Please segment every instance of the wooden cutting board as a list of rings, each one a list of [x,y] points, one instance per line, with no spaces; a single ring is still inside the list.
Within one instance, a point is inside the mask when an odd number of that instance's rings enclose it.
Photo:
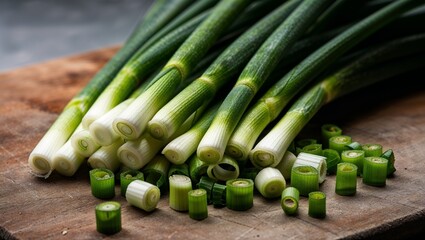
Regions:
[[[346,238],[358,238],[381,237],[402,238],[425,230],[425,90],[423,86],[417,85],[422,76],[402,76],[384,86],[376,86],[342,99],[339,103],[328,106],[312,122],[332,121],[342,126],[345,132],[361,143],[381,143],[385,149],[392,148],[396,154],[396,176],[388,180],[386,188],[378,188],[365,185],[358,178],[358,193],[352,197],[342,197],[334,193],[335,178],[329,176],[321,188],[327,195],[327,217],[321,221],[307,216],[307,198],[300,199],[299,213],[295,218],[284,215],[278,200],[266,200],[256,194],[253,209],[239,213],[226,208],[216,209],[209,205],[209,217],[201,222],[189,218],[187,213],[175,212],[168,207],[167,196],[162,197],[157,209],[150,214],[128,205],[123,197],[116,196],[114,200],[121,202],[123,231],[109,238],[156,239],[229,239]],[[113,55],[117,48],[110,48],[81,55],[55,60],[0,74],[0,238],[45,239],[100,239],[106,237],[96,231],[94,206],[102,201],[93,197],[90,192],[87,166],[82,167],[74,177],[64,177],[55,173],[47,179],[36,178],[30,174],[27,164],[28,155],[58,115],[64,106],[88,81],[99,68]]]

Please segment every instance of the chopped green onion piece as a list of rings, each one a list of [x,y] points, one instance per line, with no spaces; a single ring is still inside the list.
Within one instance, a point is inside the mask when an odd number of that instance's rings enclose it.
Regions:
[[[303,147],[301,151],[302,152],[312,154],[318,155],[322,155],[323,154],[322,149],[322,144],[310,144],[308,145]]]
[[[302,196],[308,196],[309,192],[317,191],[319,188],[319,178],[317,169],[311,166],[298,166],[292,168],[291,177],[291,186],[297,188]]]
[[[188,198],[188,194],[192,189],[192,185],[191,180],[189,177],[182,175],[173,175],[169,177],[169,204],[170,208],[171,208],[177,211],[188,211],[189,205]]]
[[[108,146],[103,146],[99,148],[96,152],[92,154],[88,160],[88,162],[92,168],[105,168],[110,170],[114,172],[120,167],[121,163],[117,155],[117,151],[122,144],[124,143],[122,139],[120,139]]]
[[[336,178],[335,193],[342,196],[355,195],[357,186],[357,176],[358,168],[355,164],[347,162],[341,162],[343,163],[339,163],[337,167]]]
[[[120,173],[120,180],[121,192],[121,196],[125,197],[127,188],[130,183],[135,180],[144,180],[144,176],[142,172],[135,170],[128,170]]]
[[[281,206],[286,215],[294,215],[296,214],[298,209],[299,195],[300,195],[298,190],[296,188],[292,187],[288,187],[283,190],[281,196]]]
[[[140,180],[134,180],[128,185],[125,197],[129,204],[149,212],[153,211],[156,207],[160,199],[160,191],[158,187],[147,182]]]
[[[329,148],[338,151],[340,155],[344,150],[348,150],[347,144],[348,145],[353,142],[350,136],[342,135],[340,136],[331,137],[329,140]]]
[[[396,170],[395,166],[394,165],[395,161],[395,157],[392,149],[390,149],[386,151],[380,156],[383,158],[387,159],[388,161],[387,173],[387,177],[392,175]]]
[[[202,176],[206,176],[207,174],[208,164],[202,161],[198,158],[196,154],[190,159],[189,164],[190,177],[192,180],[192,182],[197,183],[199,182]]]
[[[365,156],[365,152],[362,150],[346,150],[342,152],[341,157],[341,162],[353,163],[354,164],[358,167],[357,175],[361,175],[363,167],[363,163]]]
[[[226,181],[226,205],[229,209],[233,210],[242,211],[250,209],[253,205],[254,182],[249,179],[245,179],[240,178],[236,179],[233,179]]]
[[[221,161],[216,164],[210,164],[207,170],[207,173],[210,178],[215,179],[222,181],[226,181],[228,180],[237,178],[239,175],[239,168],[238,163],[234,159],[229,157],[225,155]]]
[[[155,185],[162,191],[166,191],[167,185],[167,178],[170,164],[168,160],[163,156],[162,155],[158,155],[147,164],[142,170],[143,173],[145,177],[145,181]]]
[[[226,206],[226,186],[222,184],[216,183],[214,183],[212,191],[212,197],[211,195],[213,206],[217,208],[218,208]]]
[[[310,192],[308,196],[308,201],[309,205],[308,210],[308,215],[314,218],[325,218],[326,214],[326,197],[325,193],[318,191],[314,191],[316,192]]]
[[[362,149],[365,153],[365,157],[380,157],[382,154],[382,146],[378,144],[364,144],[362,147]]]
[[[190,177],[189,172],[189,166],[185,163],[181,164],[171,164],[171,165],[168,171],[168,177],[172,175],[178,174],[180,175],[184,175]]]
[[[362,150],[362,145],[358,142],[353,142],[348,145],[346,146],[351,150]]]
[[[321,130],[322,142],[325,146],[326,147],[328,147],[330,137],[338,136],[342,135],[342,129],[336,125],[334,124],[325,124],[321,126]]]
[[[315,168],[317,170],[319,178],[319,184],[323,183],[325,180],[327,171],[326,158],[322,156],[306,153],[300,153],[297,157],[296,161],[294,163],[293,168],[297,166],[311,166]]]
[[[387,159],[380,157],[367,157],[364,159],[363,168],[363,183],[364,183],[371,186],[385,186],[386,184],[387,169],[388,161]]]
[[[188,206],[189,214],[190,218],[197,220],[202,220],[208,217],[207,196],[206,191],[203,189],[196,189],[188,192]]]
[[[254,181],[256,176],[257,176],[258,172],[262,169],[254,168],[256,167],[251,167],[249,168],[243,168],[241,172],[240,173],[239,177],[241,178],[245,178],[250,179]]]
[[[341,160],[340,155],[336,150],[332,149],[324,149],[323,152],[323,156],[326,157],[327,169],[327,173],[329,174],[333,174],[336,172],[337,168],[337,164],[340,163]]]
[[[279,170],[275,168],[269,167],[262,169],[258,174],[255,179],[255,186],[262,196],[266,198],[275,198],[281,196],[282,192],[285,188],[286,187],[286,183],[285,179]]]
[[[109,199],[114,197],[115,195],[115,182],[114,173],[111,171],[107,169],[94,169],[89,172],[90,178],[90,182],[92,195],[98,198],[103,199]]]
[[[317,144],[317,140],[315,139],[310,139],[306,138],[308,139],[301,139],[296,141],[295,143],[295,147],[301,148],[301,149],[306,146],[313,144]]]
[[[212,202],[212,198],[213,188],[216,183],[216,180],[205,176],[202,176],[197,184],[198,188],[200,188],[205,189],[207,193],[207,197],[208,203],[210,203]]]
[[[297,158],[292,152],[287,151],[280,162],[276,167],[282,174],[286,180],[289,180],[291,176],[291,171],[294,164]]]
[[[121,224],[121,207],[120,203],[113,201],[104,202],[99,204],[95,206],[96,224],[96,228],[98,232],[109,235],[110,234],[114,234],[120,232],[122,227]]]

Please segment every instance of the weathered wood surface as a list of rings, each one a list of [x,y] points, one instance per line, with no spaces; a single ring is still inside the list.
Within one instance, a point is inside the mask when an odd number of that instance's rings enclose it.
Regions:
[[[353,197],[342,197],[334,194],[334,177],[328,177],[321,188],[327,195],[327,218],[321,221],[307,216],[307,199],[301,198],[298,217],[289,217],[284,215],[278,200],[268,201],[256,195],[253,209],[243,212],[236,212],[225,208],[219,209],[209,208],[209,217],[203,221],[194,221],[186,214],[173,211],[167,205],[167,196],[163,196],[157,209],[151,213],[146,213],[128,205],[122,197],[116,195],[115,200],[122,202],[122,213],[123,231],[108,238],[159,239],[268,239],[311,238],[318,239],[383,237],[402,238],[424,230],[425,214],[425,88],[417,86],[390,92],[376,87],[349,98],[342,99],[341,103],[329,106],[322,111],[321,119],[337,122],[357,141],[382,143],[385,148],[394,148],[397,157],[395,177],[388,180],[386,188],[367,187],[358,178],[358,193]],[[100,66],[113,54],[116,49],[107,49],[86,54],[52,61],[0,74],[0,238],[45,239],[98,239],[106,237],[95,230],[94,206],[102,201],[91,196],[86,166],[79,170],[76,176],[69,178],[54,174],[48,179],[40,179],[30,175],[27,160],[29,153],[52,123],[68,100],[80,90]],[[389,87],[398,88],[396,84],[392,83]],[[357,103],[352,101],[355,96]]]

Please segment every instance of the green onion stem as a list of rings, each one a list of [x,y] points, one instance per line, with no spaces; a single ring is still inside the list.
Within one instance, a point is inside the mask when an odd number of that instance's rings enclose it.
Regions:
[[[326,216],[326,197],[325,193],[318,191],[314,191],[316,192],[310,192],[308,195],[308,215],[314,218],[325,218]]]
[[[276,198],[281,196],[282,192],[285,188],[286,187],[286,183],[285,179],[282,174],[278,169],[270,167],[269,167],[262,169],[257,175],[255,179],[255,186],[262,196],[266,198]]]
[[[254,182],[250,179],[246,179],[238,178],[239,179],[234,179],[226,181],[226,205],[228,209],[239,211],[244,211],[250,209],[253,205]]]
[[[256,129],[255,134],[250,131],[250,135],[259,135],[267,124],[278,117],[280,113],[291,99],[295,95],[308,83],[350,49],[363,40],[406,11],[419,4],[419,2],[412,0],[397,1],[380,10],[359,22],[324,45],[306,58],[270,88],[250,110],[245,114],[246,123],[242,120],[238,128]],[[277,165],[291,141],[295,138],[296,134],[285,134],[291,131],[286,124],[279,124],[283,121],[286,121],[294,127],[293,132],[299,132],[302,128],[323,104],[327,100],[335,98],[332,96],[327,96],[324,89],[318,87],[309,91],[310,101],[316,101],[316,103],[310,102],[308,108],[303,104],[302,108],[297,109],[293,106],[291,109],[275,127],[251,151],[251,161],[255,162],[257,161],[262,162],[262,167]],[[257,124],[249,125],[253,121],[248,119],[256,119],[255,122],[261,122],[261,125]],[[364,85],[356,84],[361,87],[370,82],[364,81]],[[264,164],[264,158],[267,164]],[[288,116],[288,114],[296,116]],[[358,89],[353,87],[353,90]],[[283,135],[286,140],[283,140]]]
[[[205,190],[203,189],[196,189],[188,192],[188,209],[190,218],[197,220],[202,220],[208,217],[207,199],[207,195]]]
[[[170,165],[169,161],[163,156],[161,155],[156,155],[142,170],[142,171],[144,175],[145,181],[157,186],[161,191],[166,191],[168,173]]]
[[[367,157],[364,159],[363,166],[363,183],[372,186],[382,187],[386,185],[387,170],[388,164],[388,160],[384,158],[380,157]]]
[[[212,203],[215,208],[220,208],[226,206],[226,185],[221,184],[217,183],[214,183],[211,195],[211,199]]]
[[[86,158],[74,150],[71,144],[71,141],[68,140],[58,151],[54,154],[52,164],[54,169],[62,175],[67,176],[73,176],[85,159]]]
[[[107,169],[94,169],[89,171],[90,178],[90,182],[92,195],[98,198],[103,199],[109,199],[114,197],[115,195],[115,182],[114,173],[111,171]]]
[[[87,162],[93,168],[105,168],[110,170],[114,172],[120,168],[121,164],[121,163],[117,155],[117,151],[119,148],[125,142],[121,139],[118,139],[117,141],[112,144],[108,146],[104,146],[100,148],[94,153],[90,156]]]
[[[96,226],[96,230],[101,233],[109,235],[114,234],[120,232],[122,227],[121,224],[121,204],[117,202],[113,201],[104,202],[99,204],[95,206]]]
[[[335,193],[339,195],[345,196],[350,195],[355,195],[357,186],[357,176],[358,168],[355,164],[347,162],[337,164],[336,178]]]
[[[188,194],[192,189],[192,185],[191,180],[189,177],[182,175],[173,175],[169,177],[169,207],[177,211],[188,211],[189,207]]]
[[[137,180],[144,180],[144,176],[142,172],[135,170],[128,170],[120,173],[120,184],[121,196],[125,197],[128,186],[132,181]]]
[[[294,215],[296,214],[298,210],[299,196],[300,195],[298,190],[296,188],[292,187],[288,187],[284,189],[281,194],[281,206],[286,215]]]
[[[305,196],[309,196],[307,195],[311,192],[316,191],[319,189],[319,177],[317,169],[311,166],[296,166],[298,167],[293,167],[291,173],[291,186],[299,190],[300,195]]]
[[[232,133],[250,102],[277,65],[283,53],[295,43],[331,1],[325,0],[306,0],[301,3],[291,14],[273,33],[262,45],[256,53],[250,60],[242,72],[233,88],[222,103],[208,130],[202,139],[198,147],[197,153],[201,160],[211,163],[218,162],[223,156],[224,152]],[[255,129],[255,127],[245,131],[248,139]]]
[[[153,211],[156,207],[160,199],[160,191],[158,187],[147,182],[140,180],[134,180],[127,186],[126,195],[125,194],[126,199],[129,204],[149,212]]]

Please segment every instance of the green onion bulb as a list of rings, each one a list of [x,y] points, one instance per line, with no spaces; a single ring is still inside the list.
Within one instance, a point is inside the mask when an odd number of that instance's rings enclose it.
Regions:
[[[326,197],[325,193],[318,191],[314,191],[316,192],[310,192],[308,195],[308,215],[314,218],[325,218],[326,214]]]
[[[170,208],[171,208],[177,211],[188,211],[189,206],[188,199],[188,194],[192,189],[192,185],[191,180],[189,177],[182,175],[173,175],[169,177],[169,204]]]
[[[336,177],[335,193],[342,196],[355,195],[356,191],[357,183],[357,175],[358,167],[354,164],[346,162],[338,163]]]
[[[299,191],[300,195],[305,196],[309,196],[307,195],[311,192],[316,191],[319,189],[319,178],[317,169],[311,166],[298,166],[292,168],[291,177],[291,186],[297,188]]]
[[[321,130],[322,142],[323,143],[327,146],[326,147],[328,146],[329,140],[331,137],[338,136],[342,135],[342,129],[336,125],[334,124],[325,124],[321,126]]]
[[[207,170],[207,173],[210,178],[216,179],[222,181],[226,181],[228,180],[237,178],[239,175],[239,167],[237,161],[225,155],[224,155],[223,159],[219,162],[215,164],[210,164]]]
[[[275,198],[281,196],[282,192],[285,188],[286,186],[286,182],[283,176],[279,170],[275,168],[269,167],[262,169],[257,175],[255,179],[255,186],[262,196],[266,198]]]
[[[115,182],[114,173],[111,171],[107,169],[94,169],[89,172],[90,178],[90,182],[92,195],[98,198],[103,199],[109,199],[114,197],[115,195]]]
[[[296,188],[292,187],[288,187],[283,190],[281,196],[281,206],[286,215],[295,215],[297,212],[298,208],[299,196],[299,192]]]
[[[364,144],[362,147],[362,149],[365,153],[365,157],[380,157],[382,154],[382,146],[378,144]]]
[[[342,135],[340,136],[335,136],[330,138],[329,141],[329,148],[338,151],[340,155],[344,150],[348,150],[350,149],[346,146],[352,143],[352,140],[350,136]]]
[[[128,186],[132,181],[137,180],[144,180],[144,176],[142,172],[135,170],[128,170],[120,173],[120,180],[121,192],[121,196],[125,197],[126,191]]]
[[[201,220],[207,218],[208,216],[207,199],[207,195],[205,190],[203,189],[196,189],[188,192],[188,206],[189,214],[190,218],[197,220]]]
[[[114,234],[120,231],[121,231],[122,226],[121,225],[121,207],[120,203],[113,201],[107,201],[109,202],[104,202],[97,205],[96,205],[95,209],[96,223],[96,228],[98,232],[105,234]]]
[[[242,211],[250,209],[253,205],[253,201],[254,183],[251,179],[247,179],[237,178],[239,179],[234,179],[226,181],[226,205],[229,209],[233,210]]]
[[[363,183],[373,186],[385,186],[386,184],[387,170],[388,160],[384,158],[380,157],[366,157],[363,164]]]
[[[153,211],[156,207],[160,199],[160,191],[158,187],[154,185],[144,181],[140,180],[134,180],[128,185],[125,197],[129,204],[149,212]]]
[[[336,172],[337,168],[337,164],[340,163],[341,160],[340,155],[336,150],[332,149],[324,149],[323,152],[323,156],[326,157],[327,169],[327,174],[333,174]]]
[[[361,175],[363,167],[363,163],[365,156],[365,152],[362,150],[346,150],[342,152],[341,157],[341,162],[353,163],[354,164],[358,167],[357,175]]]

